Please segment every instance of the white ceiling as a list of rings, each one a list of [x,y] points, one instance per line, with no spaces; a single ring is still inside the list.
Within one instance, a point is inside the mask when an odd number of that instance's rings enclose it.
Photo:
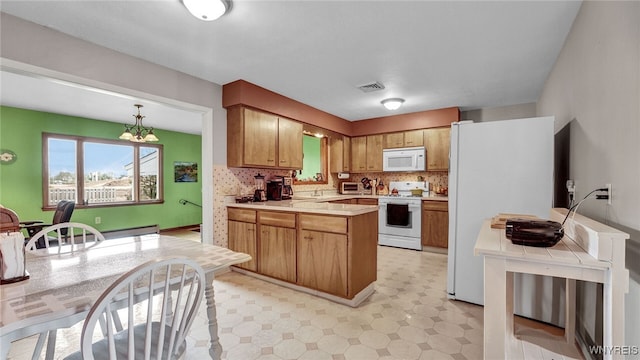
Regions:
[[[341,1],[234,1],[231,11],[217,21],[205,22],[193,18],[178,0],[132,1],[2,1],[2,11],[115,50],[184,72],[222,85],[240,78],[348,120],[354,120],[456,106],[463,110],[535,102],[562,46],[581,4],[577,1]],[[81,96],[92,96],[83,107],[78,102],[65,103],[66,111],[59,111],[60,99],[52,97],[61,84],[48,84],[57,87],[48,90],[42,85],[21,82],[24,76],[2,73],[2,104],[32,108],[27,102],[37,103],[40,110],[57,112],[123,122],[130,121],[134,110],[131,99],[70,87],[74,100]],[[399,96],[407,101],[400,110],[389,112],[380,105],[381,99]],[[162,109],[144,104],[145,125],[155,117],[164,118]],[[379,92],[363,93],[356,86],[381,81],[387,88]],[[199,114],[190,113],[197,120],[195,126],[200,127]],[[39,87],[41,92],[33,93],[33,87]]]

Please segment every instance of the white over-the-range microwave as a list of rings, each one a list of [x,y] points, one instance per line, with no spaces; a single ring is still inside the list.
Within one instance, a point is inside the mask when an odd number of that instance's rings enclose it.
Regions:
[[[425,152],[426,154],[425,147],[411,147],[407,148],[383,149],[383,171],[388,172],[413,171],[425,171],[425,158],[426,160]]]

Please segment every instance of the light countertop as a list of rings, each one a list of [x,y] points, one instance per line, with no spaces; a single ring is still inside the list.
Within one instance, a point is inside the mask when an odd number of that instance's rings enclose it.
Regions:
[[[422,198],[423,201],[448,201],[448,197],[449,196],[445,195],[429,194],[431,195]]]
[[[292,200],[275,201],[240,203],[227,203],[227,207],[232,207],[259,210],[269,210],[321,214],[351,216],[377,211],[379,206],[371,205],[343,204],[330,203],[330,201],[358,198],[368,198],[377,199],[381,196],[375,195],[345,195],[333,193],[320,196],[304,195],[295,195]],[[448,197],[435,194],[421,198],[424,201],[448,201]]]
[[[322,202],[304,199],[306,200],[293,200],[273,201],[246,203],[228,203],[227,207],[243,208],[257,210],[267,210],[282,211],[331,215],[354,216],[377,211],[379,206],[371,205],[340,204],[330,203],[323,199]]]

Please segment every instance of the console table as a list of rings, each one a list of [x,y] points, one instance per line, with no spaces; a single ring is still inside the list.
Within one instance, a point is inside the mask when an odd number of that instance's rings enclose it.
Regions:
[[[516,245],[506,238],[504,229],[491,229],[490,220],[486,220],[481,228],[474,250],[475,255],[484,255],[484,359],[512,359],[524,357],[522,343],[514,336],[513,297],[513,273],[523,273],[558,277],[566,279],[565,341],[573,345],[575,341],[575,280],[589,281],[603,284],[603,344],[604,348],[624,345],[624,294],[628,292],[629,282],[629,274],[625,266],[625,242],[629,235],[580,215],[575,215],[575,219],[570,216],[565,225],[565,237],[553,247],[544,248]],[[550,219],[562,223],[568,209],[551,209]],[[604,354],[604,359],[623,358],[623,354]]]

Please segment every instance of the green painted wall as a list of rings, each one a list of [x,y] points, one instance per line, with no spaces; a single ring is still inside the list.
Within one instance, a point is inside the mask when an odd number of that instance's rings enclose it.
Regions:
[[[321,154],[320,150],[321,146],[321,139],[314,136],[304,135],[303,138],[303,152],[304,156],[303,161],[303,168],[301,173],[298,177],[299,180],[304,180],[308,178],[309,181],[313,181],[313,177],[316,176],[316,173],[321,172]]]
[[[50,223],[54,211],[42,211],[42,132],[112,139],[116,139],[123,129],[123,124],[2,106],[0,110],[0,148],[11,150],[17,154],[17,161],[11,164],[0,164],[0,204],[14,210],[21,220],[43,220]],[[201,168],[201,136],[170,131],[154,130],[163,147],[164,204],[122,206],[87,209],[76,209],[71,217],[72,221],[86,223],[104,231],[158,224],[161,229],[180,227],[202,223],[202,213],[200,208],[192,205],[181,205],[178,200],[185,199],[201,205],[201,179],[200,174],[196,183],[174,183],[173,165],[174,161],[196,161]],[[95,224],[95,217],[101,217],[101,224]]]

